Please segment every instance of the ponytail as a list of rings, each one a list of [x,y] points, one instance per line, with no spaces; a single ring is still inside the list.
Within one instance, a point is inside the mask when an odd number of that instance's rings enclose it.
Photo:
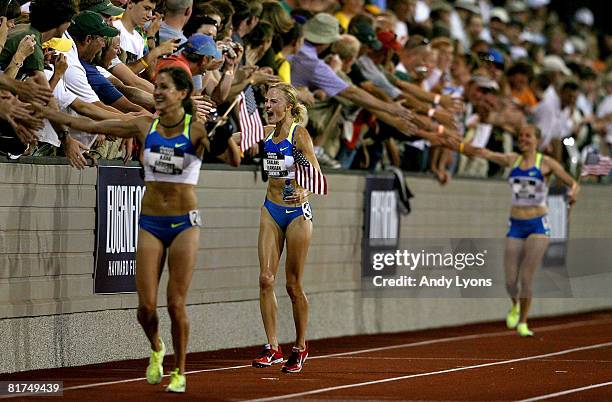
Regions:
[[[182,100],[182,104],[183,108],[187,114],[194,115],[196,111],[195,106],[191,98],[192,97],[187,97]]]
[[[303,104],[299,103],[298,103],[293,106],[293,107],[291,111],[291,114],[293,118],[296,123],[301,124],[306,122],[308,118],[308,114],[307,109]]]

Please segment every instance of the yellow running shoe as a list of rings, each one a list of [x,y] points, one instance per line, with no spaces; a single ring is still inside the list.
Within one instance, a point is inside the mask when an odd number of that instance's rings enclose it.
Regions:
[[[517,330],[518,334],[522,337],[530,337],[534,335],[534,332],[528,329],[527,323],[519,323],[517,326]]]
[[[165,391],[167,392],[184,393],[186,389],[186,379],[185,375],[179,374],[179,369],[177,368],[171,372],[170,377],[170,384],[166,387]]]
[[[149,364],[146,370],[146,379],[149,384],[159,384],[163,376],[163,359],[166,351],[164,342],[160,338],[161,350],[156,352],[152,350],[150,355]]]
[[[508,313],[506,317],[506,322],[507,328],[512,329],[516,328],[520,317],[520,305],[518,304],[513,304],[512,307]]]

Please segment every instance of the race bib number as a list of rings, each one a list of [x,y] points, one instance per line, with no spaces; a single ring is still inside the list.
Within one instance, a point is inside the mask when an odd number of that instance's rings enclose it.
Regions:
[[[284,177],[288,175],[285,162],[285,157],[282,153],[268,152],[267,151],[266,156],[263,160],[263,166],[268,175],[272,177]]]
[[[535,199],[536,195],[537,185],[537,181],[533,180],[515,179],[513,183],[513,191],[516,199],[521,200],[530,200]]]
[[[184,151],[176,148],[158,146],[156,147],[152,147],[150,152],[151,158],[150,166],[152,167],[153,172],[172,175],[179,175],[183,172],[184,162]]]
[[[302,205],[302,212],[305,219],[306,220],[312,220],[313,217],[311,207],[309,202],[304,202]]]

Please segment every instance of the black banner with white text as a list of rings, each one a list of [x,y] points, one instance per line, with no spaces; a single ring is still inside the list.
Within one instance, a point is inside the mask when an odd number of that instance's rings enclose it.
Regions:
[[[121,293],[131,293],[136,291],[135,283],[136,261],[136,247],[138,240],[138,223],[142,197],[145,191],[145,186],[140,174],[140,168],[132,167],[98,166],[97,198],[96,241],[96,252],[94,272],[94,293],[98,294]]]

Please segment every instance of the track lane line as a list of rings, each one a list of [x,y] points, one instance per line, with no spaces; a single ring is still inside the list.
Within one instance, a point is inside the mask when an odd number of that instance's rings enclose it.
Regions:
[[[583,387],[570,389],[563,391],[558,392],[534,397],[517,401],[520,402],[531,402],[538,401],[560,396],[583,391],[597,388],[612,385],[612,381],[608,381],[610,382],[601,383]]]
[[[311,395],[340,390],[360,387],[404,380],[407,379],[443,374],[480,368],[500,365],[519,362],[532,360],[540,358],[567,354],[575,352],[612,346],[611,342],[597,344],[574,348],[543,354],[524,357],[502,361],[449,369],[402,376],[384,379],[324,388],[301,392],[271,397],[246,400],[248,402],[265,402],[282,400],[296,398]]]

